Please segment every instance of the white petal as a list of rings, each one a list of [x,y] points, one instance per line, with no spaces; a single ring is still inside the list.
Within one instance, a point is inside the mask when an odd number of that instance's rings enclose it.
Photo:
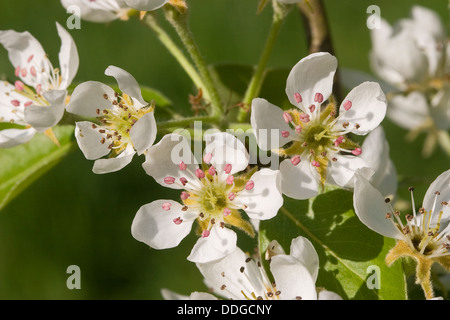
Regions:
[[[247,167],[249,160],[249,155],[244,145],[241,141],[231,134],[226,132],[217,132],[219,133],[205,134],[204,139],[206,143],[204,153],[205,155],[211,152],[212,156],[211,163],[219,172],[223,172],[225,164],[231,164],[231,174],[242,171]]]
[[[124,70],[118,67],[114,66],[109,66],[105,71],[106,75],[114,77],[119,85],[119,89],[124,93],[135,99],[143,106],[148,105],[143,98],[141,92],[139,85],[135,78],[131,74]]]
[[[236,250],[237,236],[235,232],[227,228],[223,228],[216,225],[210,230],[210,235],[204,238],[202,237],[198,239],[191,252],[187,259],[192,262],[197,263],[205,263],[217,260],[223,258],[231,253]]]
[[[27,142],[33,138],[36,133],[36,131],[33,127],[28,129],[6,129],[0,130],[0,148],[8,148],[16,146]]]
[[[88,160],[94,160],[102,157],[108,154],[110,150],[107,143],[102,143],[100,142],[103,136],[98,130],[92,127],[93,123],[88,121],[83,121],[79,122],[76,122],[75,135],[78,145],[80,149]]]
[[[341,125],[346,122],[350,122],[350,129],[352,133],[360,135],[365,135],[377,127],[385,117],[387,106],[386,98],[379,84],[374,82],[364,82],[350,91],[350,92],[343,101],[339,110],[339,119],[336,125]],[[343,108],[348,100],[352,103],[351,108],[347,111]],[[352,124],[359,124],[358,129]]]
[[[46,99],[50,105],[48,106],[42,106],[32,105],[25,108],[25,118],[26,122],[33,126],[37,131],[43,131],[54,126],[59,123],[62,118],[64,114],[65,106],[65,101],[67,92],[64,90],[52,90],[46,92],[43,94]]]
[[[384,236],[397,239],[402,239],[402,237],[398,230],[386,216],[386,214],[391,212],[390,207],[385,203],[385,199],[378,190],[377,190],[371,185],[366,177],[365,178],[359,169],[355,174],[355,180],[353,200],[355,212],[359,219],[370,229]]]
[[[109,173],[113,172],[118,171],[123,168],[131,162],[135,152],[131,145],[128,145],[126,149],[118,156],[114,158],[99,159],[94,162],[93,171],[94,173],[99,174]]]
[[[373,36],[381,31],[382,36],[376,36],[373,40],[373,44],[374,50],[371,57],[373,66],[380,69],[374,70],[380,77],[394,85],[398,86],[404,84],[404,82],[422,82],[427,75],[428,71],[428,62],[426,54],[422,49],[418,47],[414,32],[411,32],[411,28],[407,26],[406,27],[399,25],[388,35],[385,27],[388,23],[383,23],[380,29],[371,31]]]
[[[184,221],[180,224],[175,224],[173,220],[179,218],[183,219],[185,213],[181,210],[183,206],[177,202],[170,200],[157,200],[141,207],[138,211],[132,223],[131,229],[132,235],[135,239],[144,243],[155,249],[166,249],[176,247],[190,232],[192,227],[193,221]],[[167,211],[163,209],[163,204],[168,203],[170,204],[170,210]]]
[[[411,15],[415,23],[419,28],[420,30],[425,31],[430,34],[434,37],[440,39],[445,38],[446,31],[442,22],[439,15],[434,11],[422,6],[414,5],[411,10]]]
[[[28,59],[31,57],[38,66],[48,69],[48,64],[43,62],[46,58],[46,54],[39,41],[28,32],[21,32],[21,33],[11,30],[0,31],[0,42],[8,52],[9,58],[14,68],[19,66],[22,68],[26,68],[28,64]],[[29,83],[30,77],[23,77],[20,72],[20,78],[26,83],[33,86],[36,83]]]
[[[281,192],[281,176],[279,171],[263,168],[251,176],[250,180],[254,182],[254,187],[250,190],[245,189],[239,193],[235,200],[247,206],[248,207],[244,210],[251,219],[264,220],[273,218],[277,213],[279,209],[283,204],[283,198]]]
[[[321,93],[324,101],[328,99],[332,92],[334,74],[335,74],[337,66],[337,59],[329,53],[321,52],[317,52],[309,55],[298,62],[292,69],[287,79],[286,89],[286,93],[291,103],[292,104],[302,109],[303,112],[310,113],[309,106],[315,103],[314,100],[316,93]],[[302,98],[302,103],[297,103],[295,96],[296,92],[300,94]]]
[[[358,157],[362,158],[369,167],[374,169],[375,172],[369,182],[385,196],[392,196],[396,195],[397,187],[397,176],[395,166],[389,156],[389,145],[386,139],[383,127],[380,126],[368,134],[362,146],[363,153]]]
[[[189,300],[218,300],[218,298],[211,294],[203,292],[192,292],[190,296],[189,295]]]
[[[348,155],[342,155],[336,154],[334,157],[338,160],[334,162],[330,162],[329,168],[329,174],[333,182],[337,185],[344,188],[351,188],[353,185],[353,178],[356,170],[361,168],[368,167],[368,165],[362,158],[358,156]]]
[[[88,81],[82,83],[75,88],[71,96],[70,101],[66,108],[69,112],[87,117],[97,117],[98,115],[96,111],[98,109],[101,111],[105,109],[109,109],[113,107],[112,103],[108,100],[104,98],[105,93],[109,97],[114,97],[115,92],[112,88],[100,82],[94,81]]]
[[[394,96],[389,100],[388,104],[387,115],[389,119],[401,127],[409,130],[414,129],[424,124],[425,120],[427,119],[430,114],[428,103],[425,97],[421,92],[414,91],[405,96],[399,94]]]
[[[303,264],[307,268],[313,279],[314,283],[316,282],[319,270],[319,258],[317,253],[314,247],[310,241],[304,237],[300,236],[292,240],[290,248],[290,253],[289,255],[293,257]]]
[[[144,11],[150,11],[155,10],[161,7],[169,1],[167,0],[125,0],[125,1],[129,7],[139,10]]]
[[[307,199],[315,196],[318,192],[318,183],[315,177],[313,176],[311,166],[308,160],[302,161],[295,167],[288,158],[287,160],[282,161],[280,165],[281,179],[281,187],[282,193],[292,198],[297,199]]]
[[[284,113],[282,109],[270,103],[266,99],[257,98],[252,100],[251,115],[251,119],[250,119],[253,131],[255,135],[259,148],[266,151],[268,150],[277,149],[281,147],[285,144],[291,141],[291,139],[285,138],[281,135],[281,131],[288,131],[290,135],[294,134],[293,131],[288,124],[284,121],[283,114]]]
[[[146,160],[143,164],[143,167],[146,173],[154,178],[161,185],[169,188],[178,189],[184,189],[182,185],[180,184],[179,179],[183,177],[187,179],[190,183],[194,183],[198,179],[193,175],[198,166],[195,161],[194,156],[191,151],[190,145],[186,138],[177,134],[167,134],[158,143],[149,149],[146,155]],[[163,181],[167,177],[172,177],[176,179],[177,183],[172,184],[168,184]],[[182,161],[187,165],[187,170],[180,170],[179,165]]]
[[[96,23],[105,23],[110,22],[119,18],[117,10],[113,10],[112,7],[110,11],[95,5],[95,2],[89,2],[87,3],[83,0],[61,0],[62,5],[67,9],[70,8],[75,8],[80,11],[80,18],[84,20]],[[74,15],[74,11],[69,11],[67,12]]]
[[[450,202],[450,169],[441,174],[432,182],[427,191],[424,198],[422,207],[426,209],[428,212],[432,210],[433,206],[436,196],[435,192],[439,192],[436,203],[436,207],[433,213],[431,223],[433,226],[437,223],[439,216],[439,212],[442,207],[441,202],[443,201]],[[444,206],[443,211],[441,222],[441,230],[449,224],[450,220],[450,206]]]
[[[343,300],[342,297],[335,293],[331,291],[323,290],[321,290],[318,294],[318,300]]]
[[[284,300],[291,300],[299,297],[303,300],[317,300],[317,295],[315,287],[315,282],[308,269],[295,258],[287,255],[278,255],[271,258],[270,269],[273,275],[277,288],[281,293],[280,298]]]
[[[149,112],[141,117],[133,126],[130,131],[130,137],[133,143],[134,147],[139,155],[146,151],[154,142],[156,138],[157,130],[156,119],[155,121],[154,112]]]
[[[434,121],[434,123],[438,129],[447,131],[450,127],[450,90],[446,89],[441,89],[436,93],[432,99],[431,104],[431,115]]]
[[[221,259],[207,263],[197,263],[198,268],[205,280],[205,284],[212,289],[214,293],[218,294],[228,299],[241,300],[245,298],[242,292],[249,294],[253,291],[256,296],[264,296],[267,290],[262,284],[258,268],[254,260],[247,261],[248,257],[238,246],[232,253]],[[243,272],[241,272],[241,267],[244,267]]]
[[[161,288],[161,293],[162,297],[166,300],[189,300],[189,296],[182,295],[167,289],[163,288],[162,290]]]
[[[78,70],[79,64],[79,58],[76,45],[73,39],[69,33],[58,23],[56,23],[57,27],[58,33],[61,39],[61,48],[59,54],[59,59],[61,75],[61,80],[60,89],[65,89],[69,86],[76,74]]]

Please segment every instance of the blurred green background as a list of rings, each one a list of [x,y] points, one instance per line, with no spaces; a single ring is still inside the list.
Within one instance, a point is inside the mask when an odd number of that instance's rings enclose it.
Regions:
[[[131,223],[140,206],[160,198],[177,199],[180,193],[168,191],[153,182],[140,167],[144,157],[135,157],[132,163],[120,172],[96,176],[90,171],[94,162],[86,160],[79,150],[75,150],[10,203],[0,214],[0,299],[161,299],[160,288],[167,288],[183,294],[206,289],[196,266],[185,259],[196,240],[193,234],[187,237],[178,248],[161,251],[153,250],[133,238],[130,231]],[[141,84],[155,88],[171,99],[174,105],[187,114],[189,110],[188,96],[195,93],[189,79],[152,33],[150,29],[135,18],[126,22],[118,20],[108,24],[97,24],[81,21],[81,30],[69,30],[77,45],[80,58],[80,67],[75,81],[95,80],[109,82],[104,72],[107,66],[116,65],[130,72]],[[272,9],[269,5],[260,15],[255,14],[259,0],[187,0],[191,10],[191,27],[206,61],[211,64],[226,63],[252,65],[257,62],[270,26]],[[367,7],[374,4],[380,7],[382,17],[391,22],[408,15],[412,4],[423,5],[436,10],[447,22],[447,1],[373,0],[324,0],[339,66],[369,72],[368,54],[370,49],[369,31],[366,26]],[[29,0],[25,1],[1,0],[0,5],[0,29],[28,30],[39,40],[56,66],[60,42],[56,32],[55,21],[65,26],[68,15],[58,0]],[[416,199],[420,202],[430,182],[440,173],[448,169],[450,161],[439,149],[430,159],[421,159],[423,136],[411,144],[404,142],[405,131],[397,128],[387,120],[383,123],[391,146],[391,154],[399,172],[400,195],[406,197],[408,185],[413,184],[416,188]],[[268,66],[276,68],[290,68],[308,53],[300,14],[295,10],[287,17]],[[81,290],[69,290],[66,286],[68,265],[78,265],[81,269]],[[12,79],[14,74],[5,50],[0,47],[0,76]]]

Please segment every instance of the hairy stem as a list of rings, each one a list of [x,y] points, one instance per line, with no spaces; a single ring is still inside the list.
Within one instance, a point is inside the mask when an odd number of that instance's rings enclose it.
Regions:
[[[188,52],[194,63],[204,84],[203,91],[210,99],[212,107],[212,116],[218,118],[223,114],[224,108],[207,66],[198,48],[188,25],[188,12],[181,13],[169,6],[164,6],[165,14],[167,19],[173,26],[181,40],[185,48]]]
[[[266,67],[280,30],[283,23],[284,18],[287,14],[290,8],[291,7],[284,6],[276,1],[273,2],[274,10],[271,27],[263,50],[253,75],[243,99],[243,104],[244,108],[241,109],[238,115],[238,121],[243,122],[247,120],[252,100],[259,94],[264,78]]]
[[[159,40],[166,48],[169,52],[177,61],[191,79],[197,88],[204,88],[205,86],[202,79],[198,73],[195,68],[167,33],[159,24],[153,14],[149,12],[145,16],[143,20],[145,24],[151,28]],[[210,99],[209,95],[204,97],[207,99]]]
[[[322,52],[328,52],[334,55],[334,52],[331,34],[324,6],[322,0],[311,0],[307,1],[302,1],[297,4],[302,14],[306,32],[306,36],[309,46],[309,53]],[[342,92],[339,77],[339,73],[337,69],[335,76],[333,87],[333,93],[340,102],[342,99]]]

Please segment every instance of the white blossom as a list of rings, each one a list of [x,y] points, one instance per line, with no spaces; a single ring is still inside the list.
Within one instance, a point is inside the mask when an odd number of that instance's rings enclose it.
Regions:
[[[195,300],[200,299],[215,299],[219,298],[238,300],[343,300],[340,296],[333,292],[317,289],[315,285],[319,270],[319,258],[311,242],[306,238],[299,236],[291,241],[290,254],[286,254],[277,241],[272,241],[269,245],[269,250],[278,252],[271,253],[269,265],[274,281],[272,282],[261,262],[251,257],[238,248],[231,254],[221,259],[207,263],[196,263],[197,267],[204,277],[204,281],[211,293],[194,292],[189,296],[180,295],[164,289],[162,293],[165,299]]]
[[[10,147],[27,142],[33,137],[36,132],[47,132],[61,120],[65,110],[67,89],[78,70],[79,60],[76,46],[70,34],[56,22],[58,34],[61,40],[61,48],[59,54],[59,68],[55,68],[40,43],[28,32],[17,32],[13,30],[0,31],[0,42],[8,52],[8,56],[15,70],[16,81],[12,84],[6,81],[0,82],[0,122],[5,122],[18,126],[0,131],[0,147]]]
[[[450,127],[450,91],[449,76],[450,64],[448,42],[446,30],[438,14],[429,9],[417,5],[412,7],[410,18],[400,20],[392,26],[385,20],[381,18],[381,28],[371,30],[372,42],[372,50],[370,55],[372,68],[376,75],[395,88],[388,94],[389,100],[389,106],[387,116],[400,127],[411,130],[410,138],[414,138],[419,133],[423,131],[428,132],[428,138],[424,147],[423,154],[427,156],[431,154],[437,141],[450,152],[449,138],[447,132]]]
[[[254,231],[250,223],[241,216],[240,209],[253,219],[269,219],[276,215],[283,202],[283,198],[279,189],[279,172],[268,169],[239,173],[247,168],[249,157],[244,145],[228,132],[205,135],[206,145],[202,168],[197,164],[191,152],[186,138],[177,134],[170,134],[163,137],[160,142],[151,148],[146,155],[146,161],[143,165],[146,172],[160,184],[169,188],[183,190],[180,195],[181,203],[173,200],[157,200],[141,207],[137,213],[132,225],[132,234],[138,240],[156,249],[164,249],[177,246],[190,232],[194,222],[197,221],[201,235],[187,259],[194,262],[206,262],[219,259],[233,252],[236,248],[237,234],[227,226],[237,227],[252,235]],[[182,151],[182,158],[174,159]]]
[[[118,84],[122,94],[117,93],[109,86],[97,81],[89,81],[79,84],[74,90],[67,108],[69,112],[90,118],[97,118],[97,122],[85,121],[76,122],[75,134],[79,147],[87,159],[94,160],[93,172],[98,174],[111,172],[119,170],[129,164],[136,153],[141,156],[155,142],[157,129],[153,110],[154,106],[146,102],[143,98],[138,84],[134,77],[123,69],[114,66],[110,66],[106,69],[105,74],[114,77]]]
[[[306,199],[316,195],[326,182],[343,186],[350,184],[356,169],[368,166],[360,156],[363,150],[359,145],[351,141],[346,135],[350,133],[357,135],[366,135],[378,126],[385,116],[386,110],[386,98],[379,85],[374,82],[364,82],[350,91],[340,106],[338,116],[334,100],[331,96],[334,76],[337,66],[337,59],[328,53],[319,52],[305,57],[294,66],[287,79],[286,92],[289,100],[295,108],[284,110],[261,98],[254,99],[252,105],[251,124],[259,146],[263,150],[272,150],[289,159],[282,161],[280,165],[283,193],[290,197],[298,199]],[[329,104],[325,107],[321,106],[329,99]]]

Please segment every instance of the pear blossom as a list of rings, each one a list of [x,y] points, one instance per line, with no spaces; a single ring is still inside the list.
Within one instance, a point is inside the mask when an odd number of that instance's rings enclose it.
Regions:
[[[89,81],[79,84],[74,90],[67,108],[69,112],[90,118],[96,118],[98,121],[80,121],[76,122],[75,134],[78,145],[86,158],[94,161],[93,172],[99,174],[117,171],[129,164],[136,153],[140,155],[146,152],[153,144],[156,138],[157,129],[154,114],[154,105],[146,102],[143,98],[138,84],[135,78],[123,69],[113,66],[109,66],[104,73],[115,78],[122,93],[117,93],[109,86],[97,81]]]
[[[260,261],[251,257],[238,248],[231,254],[221,259],[207,263],[196,263],[197,267],[204,277],[204,281],[212,293],[194,292],[189,296],[180,295],[165,289],[162,290],[163,298],[168,299],[192,300],[205,299],[217,299],[217,296],[225,299],[240,300],[343,300],[340,296],[333,292],[317,289],[315,285],[319,269],[319,258],[311,242],[305,238],[300,236],[292,240],[289,255],[285,253],[282,247],[275,240],[268,245],[272,251],[269,256],[270,260],[270,270],[273,276],[274,282],[269,277]]]
[[[96,23],[105,23],[110,22],[117,19],[126,20],[128,19],[131,8],[124,0],[61,0],[61,4],[62,4],[64,8],[68,9],[72,7],[77,7],[80,11],[80,18],[84,20]]]
[[[186,138],[176,133],[165,135],[160,142],[151,148],[146,155],[146,160],[143,166],[147,174],[153,177],[157,183],[172,189],[183,190],[180,195],[181,202],[170,200],[157,200],[143,206],[138,211],[132,223],[132,235],[138,240],[156,249],[165,249],[175,247],[189,234],[196,220],[200,237],[188,257],[191,262],[207,262],[219,259],[233,252],[236,248],[237,234],[228,226],[234,226],[254,237],[254,232],[250,222],[242,217],[240,210],[245,211],[249,218],[261,220],[270,219],[276,215],[283,202],[279,184],[279,172],[271,169],[252,170],[240,173],[248,167],[249,155],[242,142],[229,133],[205,134],[206,145],[201,167],[196,162]]]
[[[410,187],[412,206],[412,212],[407,214],[403,218],[399,211],[393,209],[389,198],[385,198],[368,180],[369,172],[364,168],[358,170],[355,174],[354,199],[353,197],[355,213],[367,227],[383,236],[393,238],[398,240],[396,245],[390,252],[386,258],[386,262],[390,265],[400,257],[407,256],[411,257],[417,261],[416,281],[423,286],[427,299],[432,298],[432,291],[429,287],[430,283],[430,267],[435,261],[450,271],[450,170],[446,171],[437,177],[431,184],[426,193],[421,207],[416,211],[413,192],[414,188]]]
[[[416,5],[412,7],[410,18],[400,20],[392,26],[385,20],[381,19],[381,28],[371,30],[372,48],[370,56],[372,69],[377,76],[393,87],[388,95],[389,99],[388,118],[399,126],[411,131],[408,138],[413,139],[421,132],[426,132],[428,136],[423,149],[423,155],[429,156],[438,142],[450,153],[450,142],[447,132],[450,128],[450,63],[448,41],[445,27],[438,14],[427,8]]]
[[[287,79],[286,92],[290,102],[295,108],[284,110],[261,98],[256,98],[252,102],[251,124],[259,147],[263,150],[271,150],[287,158],[280,163],[283,193],[290,197],[298,199],[306,199],[316,195],[326,182],[342,186],[348,185],[356,169],[369,166],[360,156],[364,150],[359,145],[348,138],[346,134],[366,135],[378,126],[386,115],[386,98],[377,82],[365,82],[352,89],[340,105],[338,116],[334,99],[331,95],[334,75],[337,67],[337,59],[329,53],[319,52],[305,57],[294,66]],[[328,99],[328,104],[323,106]]]
[[[0,42],[8,52],[9,58],[14,68],[17,79],[13,84],[3,80],[0,84],[0,122],[11,124],[11,127],[0,131],[0,148],[12,147],[27,142],[38,132],[45,132],[52,138],[51,128],[57,124],[64,115],[67,89],[75,76],[78,69],[79,61],[76,45],[68,32],[56,22],[57,31],[61,41],[61,48],[59,54],[59,68],[54,68],[48,56],[37,39],[28,32],[17,32],[13,30],[0,31]]]

